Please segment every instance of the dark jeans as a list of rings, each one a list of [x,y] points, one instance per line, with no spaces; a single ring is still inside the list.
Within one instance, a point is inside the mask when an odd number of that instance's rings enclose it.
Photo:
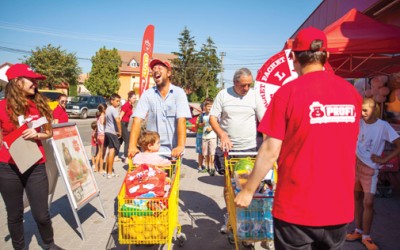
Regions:
[[[25,245],[24,238],[24,233],[23,216],[24,212],[23,201],[23,193],[25,189],[29,201],[32,214],[33,217],[36,222],[42,240],[45,245],[50,245],[54,243],[53,236],[53,230],[48,207],[48,199],[49,185],[46,172],[45,165],[43,164],[36,165],[27,170],[24,174],[21,174],[16,166],[5,163],[0,163],[0,192],[3,198],[6,207],[8,227],[14,249],[24,249]]]
[[[347,224],[344,224],[332,226],[315,227],[298,225],[290,223],[274,218],[274,242],[276,250],[339,250],[343,248],[344,243],[347,230]]]
[[[121,122],[122,136],[122,140],[124,143],[124,150],[123,154],[126,159],[128,155],[129,142],[130,134],[128,130],[128,126],[129,122]]]

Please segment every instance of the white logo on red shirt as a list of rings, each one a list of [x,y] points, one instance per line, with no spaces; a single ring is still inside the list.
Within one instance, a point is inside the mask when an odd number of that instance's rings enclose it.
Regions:
[[[334,123],[351,123],[355,122],[356,115],[355,106],[348,104],[337,104],[323,105],[318,102],[313,102],[310,106],[310,124]]]

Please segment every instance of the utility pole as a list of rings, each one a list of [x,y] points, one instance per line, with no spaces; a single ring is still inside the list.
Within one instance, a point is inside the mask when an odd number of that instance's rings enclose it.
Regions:
[[[221,66],[220,79],[221,89],[224,89],[224,85],[223,74],[224,71],[223,60],[226,55],[226,52],[220,52],[221,60]]]

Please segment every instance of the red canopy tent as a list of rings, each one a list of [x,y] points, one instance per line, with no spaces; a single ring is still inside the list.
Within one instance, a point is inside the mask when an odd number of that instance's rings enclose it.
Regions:
[[[400,72],[400,27],[395,26],[383,23],[367,16],[353,8],[342,17],[324,29],[324,31],[327,36],[330,53],[329,62],[336,74],[346,78],[358,78]],[[284,49],[290,48],[294,39],[290,39],[285,45]]]
[[[329,61],[336,74],[346,78],[367,77],[382,74],[387,74],[400,72],[400,27],[382,23],[361,13],[355,9],[351,9],[348,13],[324,29],[326,35],[328,40],[328,46],[330,50],[330,57]]]

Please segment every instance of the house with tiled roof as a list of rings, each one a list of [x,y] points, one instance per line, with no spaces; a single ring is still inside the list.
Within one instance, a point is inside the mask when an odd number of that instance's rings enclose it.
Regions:
[[[131,90],[135,90],[138,97],[139,92],[140,70],[140,60],[141,54],[140,52],[126,51],[117,51],[121,58],[122,63],[119,69],[119,74],[120,88],[118,92],[122,99],[127,99],[127,93]],[[157,58],[163,61],[170,61],[176,57],[175,55],[169,54],[153,53],[153,58]],[[154,79],[153,81],[151,70],[150,73],[150,87],[155,85]]]

